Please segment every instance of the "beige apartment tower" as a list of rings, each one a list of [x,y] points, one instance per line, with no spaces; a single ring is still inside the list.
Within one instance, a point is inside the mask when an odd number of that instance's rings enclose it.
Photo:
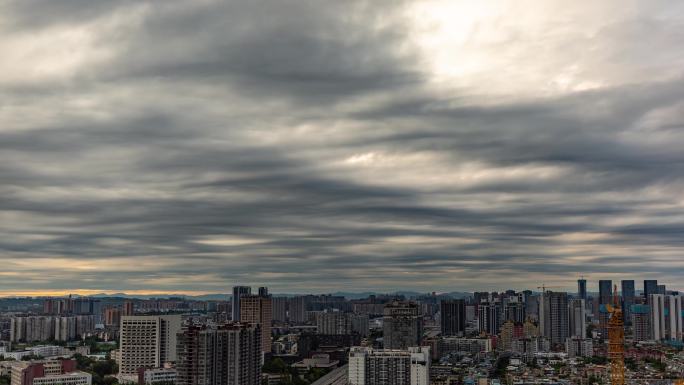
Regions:
[[[176,360],[177,333],[181,330],[181,315],[166,315],[164,316],[125,316],[121,318],[120,333],[120,376],[137,376],[139,368],[160,368],[164,363]]]

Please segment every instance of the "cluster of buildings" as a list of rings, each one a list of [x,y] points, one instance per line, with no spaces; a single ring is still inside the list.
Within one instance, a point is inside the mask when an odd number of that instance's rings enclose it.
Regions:
[[[77,365],[75,360],[60,359],[58,360],[43,360],[21,361],[11,362],[6,365],[6,369],[9,374],[10,380],[10,385],[92,385],[92,374],[77,370]]]
[[[536,291],[476,292],[466,297],[432,293],[408,298],[403,295],[373,295],[358,300],[332,295],[272,296],[266,287],[235,286],[230,301],[186,301],[179,299],[125,300],[117,302],[86,298],[45,299],[41,311],[0,317],[0,330],[8,344],[26,345],[21,351],[0,345],[0,354],[18,360],[10,370],[13,378],[23,378],[26,384],[90,384],[89,374],[73,370],[67,358],[69,351],[62,347],[35,343],[47,341],[76,341],[88,337],[116,339],[119,347],[110,354],[118,365],[118,383],[200,385],[247,385],[267,383],[273,385],[292,380],[292,375],[315,385],[405,385],[496,384],[498,380],[516,384],[550,383],[544,379],[565,383],[585,383],[591,378],[608,380],[609,366],[601,358],[607,356],[607,325],[615,306],[624,309],[627,358],[643,372],[653,370],[652,379],[684,374],[684,359],[672,361],[672,353],[684,348],[682,295],[648,279],[639,294],[633,281],[623,280],[618,291],[610,280],[598,281],[598,293],[587,292],[587,280],[579,279],[577,293],[555,291],[545,286]],[[653,362],[666,362],[666,372],[655,371]],[[29,355],[32,361],[19,361]]]
[[[19,316],[11,318],[9,338],[11,342],[64,341],[72,341],[85,336],[95,330],[96,323],[94,315],[78,315],[76,316]]]

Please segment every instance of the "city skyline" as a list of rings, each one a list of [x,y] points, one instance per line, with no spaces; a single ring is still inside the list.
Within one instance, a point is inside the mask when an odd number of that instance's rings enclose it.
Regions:
[[[117,293],[228,293],[234,285],[268,286],[276,293],[348,291],[445,291],[531,289],[544,283],[574,293],[578,277],[585,276],[592,292],[601,278],[612,281],[654,279],[676,290],[684,275],[684,200],[680,197],[684,184],[684,37],[684,2],[569,2],[561,1],[485,2],[420,1],[374,2],[235,1],[95,2],[88,0],[0,1],[0,203],[0,296]]]

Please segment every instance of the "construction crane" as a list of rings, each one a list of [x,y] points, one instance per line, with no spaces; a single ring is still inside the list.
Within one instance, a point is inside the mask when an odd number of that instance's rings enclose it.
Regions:
[[[611,316],[608,323],[608,333],[609,339],[608,354],[611,364],[611,369],[610,373],[611,385],[625,385],[624,342],[625,344],[623,314],[619,302],[617,291],[617,285],[615,285],[613,292],[613,305],[608,304],[606,307]]]
[[[547,290],[545,289],[554,288],[561,288],[561,286],[547,286],[543,283],[542,282],[542,286],[537,287],[537,289],[542,289],[542,294],[546,293]]]

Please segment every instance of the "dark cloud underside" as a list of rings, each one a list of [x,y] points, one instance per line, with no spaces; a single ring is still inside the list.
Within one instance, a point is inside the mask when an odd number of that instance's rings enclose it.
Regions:
[[[435,47],[423,42],[411,2],[229,1],[104,2],[56,0],[0,2],[0,48],[7,58],[0,71],[0,292],[94,290],[169,292],[224,291],[234,283],[263,284],[282,292],[353,290],[443,290],[524,288],[552,280],[569,287],[580,273],[592,279],[653,277],[676,287],[684,272],[682,250],[684,235],[684,84],[681,10],[623,8],[611,21],[589,19],[587,29],[569,20],[548,31],[548,40],[537,40],[539,18],[526,15],[529,25],[504,26],[513,15],[504,13],[501,30],[491,23],[485,40],[475,28],[461,45]],[[435,61],[453,52],[450,71],[441,72]],[[606,12],[603,5],[577,7],[577,14]],[[648,58],[639,35],[656,49]]]

